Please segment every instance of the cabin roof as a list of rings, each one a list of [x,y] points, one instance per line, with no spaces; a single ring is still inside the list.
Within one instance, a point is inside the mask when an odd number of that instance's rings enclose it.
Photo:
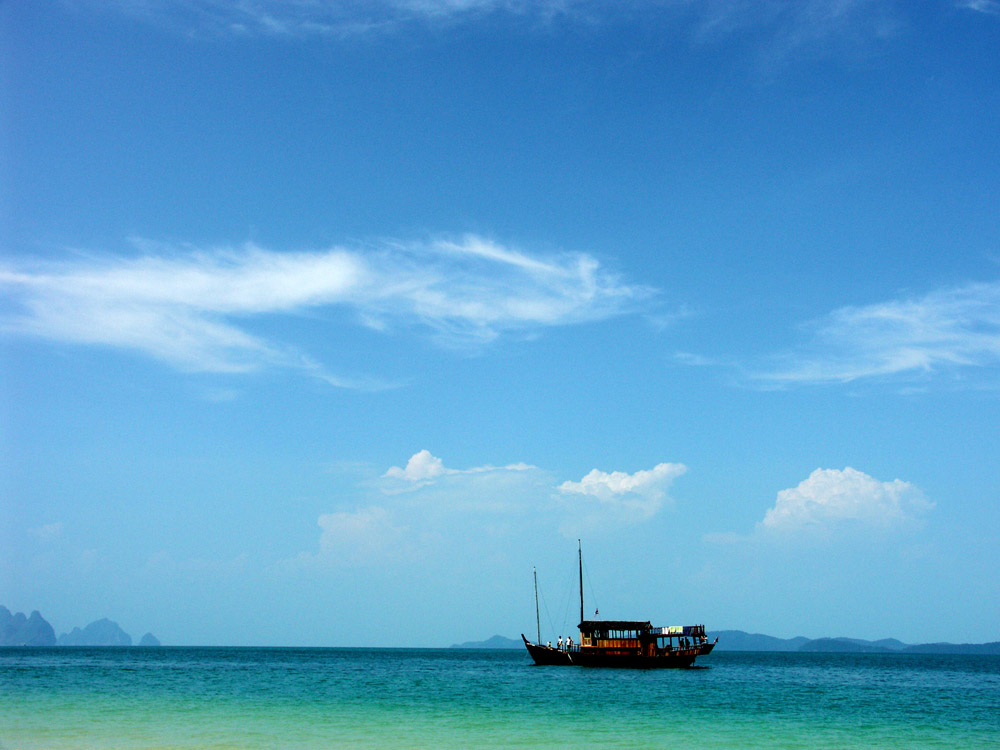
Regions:
[[[652,628],[650,621],[630,621],[608,620],[585,620],[580,623],[578,627],[581,632],[592,632],[598,630],[623,630],[648,631]]]

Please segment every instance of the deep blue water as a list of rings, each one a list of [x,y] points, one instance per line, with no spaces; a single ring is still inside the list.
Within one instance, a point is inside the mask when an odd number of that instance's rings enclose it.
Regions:
[[[719,652],[701,660],[701,669],[640,671],[532,666],[525,652],[403,649],[54,648],[50,649],[0,649],[0,747],[5,750],[89,748],[199,748],[490,747],[785,747],[792,748],[929,747],[1000,748],[1000,656],[825,654]]]

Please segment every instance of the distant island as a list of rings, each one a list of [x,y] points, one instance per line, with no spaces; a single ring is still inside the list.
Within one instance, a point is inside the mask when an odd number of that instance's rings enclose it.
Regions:
[[[13,614],[5,607],[0,605],[0,646],[51,646],[56,644],[56,638],[52,626],[43,618],[37,610],[32,612],[29,618],[22,613]]]
[[[120,628],[119,624],[105,618],[88,624],[83,630],[76,626],[70,633],[60,635],[55,644],[61,646],[132,646],[132,638]]]
[[[947,654],[1000,655],[1000,641],[976,644],[932,643],[910,644],[891,638],[872,641],[845,637],[812,639],[800,637],[786,639],[738,630],[724,630],[707,633],[710,640],[718,639],[717,651],[845,653]],[[77,627],[57,637],[52,627],[37,610],[28,615],[12,612],[0,604],[0,647],[39,646],[133,646],[133,639],[115,622],[103,617],[81,629]],[[452,649],[487,649],[500,650],[523,649],[522,640],[495,635],[483,641],[470,641],[452,645]],[[137,643],[138,647],[156,647],[162,645],[155,635],[146,632]]]
[[[845,637],[810,639],[802,637],[783,639],[761,634],[753,634],[738,630],[728,630],[709,633],[710,640],[718,639],[717,651],[762,651],[836,653],[888,653],[1000,655],[1000,641],[977,644],[930,643],[918,644],[907,644],[892,638],[873,641]]]
[[[471,641],[452,645],[451,648],[458,649],[519,649],[524,647],[522,641],[511,639],[499,635],[495,635],[484,641]]]
[[[873,641],[850,638],[827,638],[811,639],[803,637],[784,639],[762,634],[753,634],[738,630],[708,632],[709,640],[719,639],[716,651],[796,652],[831,653],[969,654],[978,655],[1000,655],[1000,641],[980,644],[929,643],[923,644],[907,644],[895,639],[884,639]],[[456,649],[523,649],[522,641],[495,635],[484,641],[471,641],[451,646]]]
[[[0,605],[0,646],[131,646],[133,642],[130,635],[121,629],[117,623],[105,618],[93,622],[83,628],[76,627],[69,633],[63,633],[57,638],[53,628],[38,611],[33,611],[28,618],[22,613],[13,614],[4,606]],[[139,642],[138,646],[161,646],[160,641],[151,633],[146,633]]]

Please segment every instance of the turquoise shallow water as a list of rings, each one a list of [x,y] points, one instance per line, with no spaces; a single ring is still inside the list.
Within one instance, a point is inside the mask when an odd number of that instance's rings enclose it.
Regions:
[[[88,649],[0,649],[0,746],[3,750],[192,749],[472,747],[660,747],[747,748],[1000,747],[1000,657],[849,654],[716,653],[703,660],[706,669],[635,671],[532,666],[524,652],[384,649]]]

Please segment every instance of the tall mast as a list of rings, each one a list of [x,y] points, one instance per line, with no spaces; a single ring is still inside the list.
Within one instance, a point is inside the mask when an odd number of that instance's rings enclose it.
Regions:
[[[579,538],[578,540],[579,575],[580,597],[580,620],[581,624],[585,620],[584,611],[584,599],[583,582],[582,559],[582,546]]]
[[[540,625],[538,599],[537,578],[537,569],[533,568],[536,611],[536,644],[540,644]]]

